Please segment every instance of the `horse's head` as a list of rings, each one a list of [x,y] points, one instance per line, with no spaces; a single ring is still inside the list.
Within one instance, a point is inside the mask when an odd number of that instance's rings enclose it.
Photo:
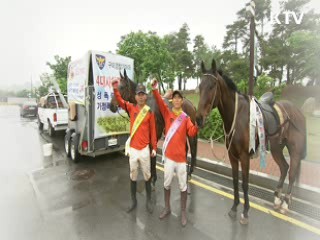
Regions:
[[[120,79],[119,89],[118,87],[121,97],[126,101],[128,101],[132,103],[136,103],[135,96],[136,83],[135,83],[128,77],[125,68],[124,70],[124,74],[123,76],[120,71]],[[110,106],[110,110],[115,113],[118,109],[118,104],[114,96],[111,100]]]
[[[206,69],[203,62],[201,64],[202,76],[201,81],[199,86],[200,96],[200,97],[197,110],[196,119],[197,123],[199,127],[203,127],[205,123],[206,118],[210,113],[213,108],[217,107],[217,105],[219,101],[220,94],[219,89],[219,80],[217,80],[221,78],[217,70],[215,59],[212,60],[212,65],[210,70],[206,70]]]

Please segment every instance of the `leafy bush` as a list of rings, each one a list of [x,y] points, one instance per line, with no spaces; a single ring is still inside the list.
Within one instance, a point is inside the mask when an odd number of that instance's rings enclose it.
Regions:
[[[254,90],[254,94],[258,99],[266,92],[271,92],[273,90],[274,86],[273,87],[274,79],[266,75],[262,75],[260,76],[259,76],[255,85]]]
[[[219,138],[218,142],[224,142],[224,137],[220,137],[224,135],[223,128],[223,122],[220,114],[218,110],[217,109],[213,109],[215,110],[212,110],[209,116],[203,129],[200,130],[199,135],[200,138],[209,140],[212,135],[212,139],[216,139]]]

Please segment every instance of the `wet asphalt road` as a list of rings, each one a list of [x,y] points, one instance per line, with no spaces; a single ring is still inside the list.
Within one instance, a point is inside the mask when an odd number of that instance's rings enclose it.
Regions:
[[[127,159],[121,154],[113,154],[94,159],[86,158],[78,164],[71,163],[65,156],[63,149],[63,132],[52,139],[45,133],[38,133],[36,119],[19,118],[19,108],[15,106],[0,106],[0,137],[1,155],[0,186],[1,191],[0,204],[0,238],[5,240],[18,239],[28,240],[65,239],[71,240],[76,239],[140,239],[198,239],[306,239],[320,239],[319,235],[254,209],[250,209],[250,223],[246,226],[240,225],[238,221],[242,205],[238,210],[238,217],[236,221],[229,218],[227,213],[232,204],[231,200],[196,186],[192,184],[192,193],[188,199],[188,224],[184,229],[180,225],[179,211],[180,199],[176,181],[174,183],[171,201],[173,214],[166,221],[159,221],[158,216],[163,206],[162,182],[163,172],[158,171],[159,179],[152,197],[155,205],[154,214],[148,214],[145,209],[145,199],[144,184],[141,178],[138,184],[138,209],[129,215],[125,211],[129,203],[129,183]],[[42,144],[52,142],[54,146],[54,153],[52,158],[43,158],[42,153]]]

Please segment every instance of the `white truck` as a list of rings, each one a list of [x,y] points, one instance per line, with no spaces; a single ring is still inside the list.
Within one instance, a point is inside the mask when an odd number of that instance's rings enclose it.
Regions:
[[[39,130],[47,129],[49,136],[53,137],[57,131],[65,131],[68,126],[68,106],[65,105],[61,99],[61,94],[54,92],[55,93],[50,93],[43,97],[41,97],[38,106],[38,126]]]

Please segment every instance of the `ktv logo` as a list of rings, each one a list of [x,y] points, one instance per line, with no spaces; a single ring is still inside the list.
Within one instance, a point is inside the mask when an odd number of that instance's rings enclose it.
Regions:
[[[304,15],[303,11],[302,13],[301,11],[300,15],[292,11],[286,11],[284,12],[280,12],[275,14],[271,12],[270,15],[270,21],[271,19],[272,23],[279,24],[279,25],[284,23],[285,24],[287,25],[290,24],[293,20],[295,24],[300,25],[302,22]],[[280,16],[280,20],[279,18]]]

